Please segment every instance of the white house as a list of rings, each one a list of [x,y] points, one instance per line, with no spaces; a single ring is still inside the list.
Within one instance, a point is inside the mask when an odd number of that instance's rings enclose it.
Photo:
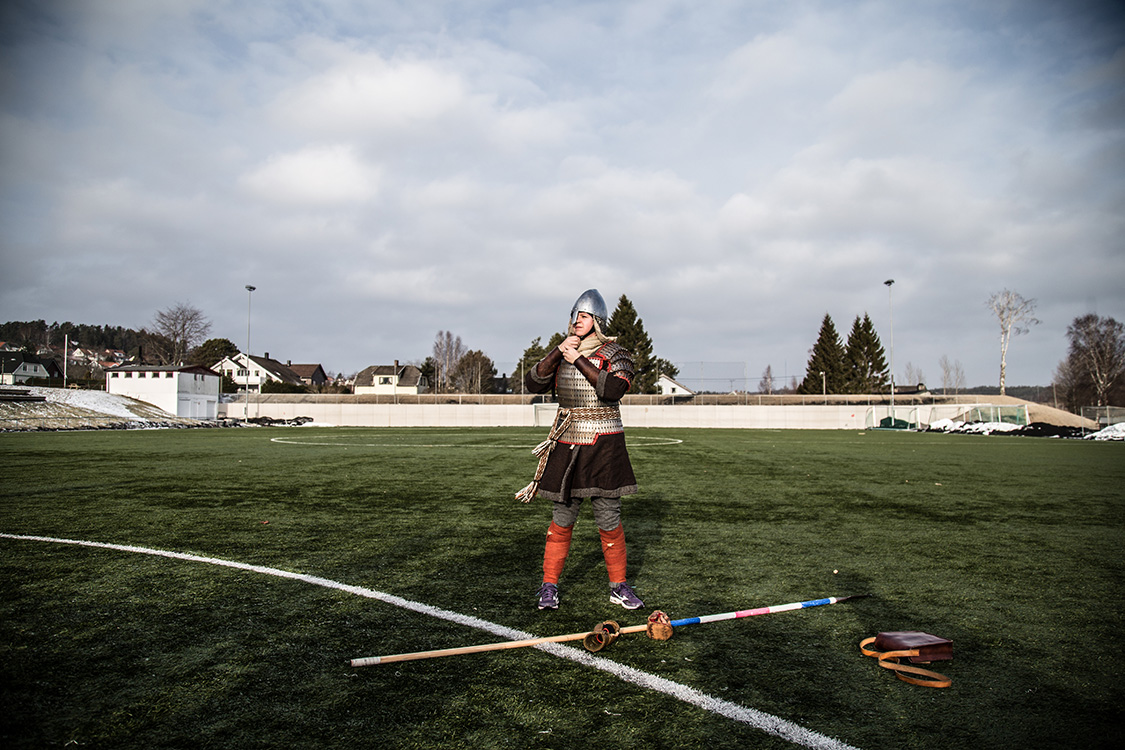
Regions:
[[[110,369],[105,374],[107,392],[130,397],[153,405],[175,416],[196,419],[216,419],[220,379],[220,375],[209,368],[198,366],[126,366]]]
[[[0,384],[11,385],[22,383],[34,378],[46,379],[50,376],[44,365],[37,357],[20,352],[4,352],[0,357]]]
[[[425,391],[427,387],[427,379],[423,377],[419,368],[413,365],[400,366],[397,359],[393,365],[380,365],[367,367],[356,376],[354,390],[354,394],[383,394],[388,395],[417,394]]]
[[[299,386],[303,384],[302,378],[288,366],[270,358],[267,351],[263,357],[247,356],[241,352],[231,357],[227,357],[212,366],[212,369],[231,378],[238,388],[239,392],[261,392],[262,384],[270,381],[290,384]]]
[[[661,374],[658,379],[657,386],[661,395],[684,396],[691,396],[695,395],[693,391],[666,375]]]

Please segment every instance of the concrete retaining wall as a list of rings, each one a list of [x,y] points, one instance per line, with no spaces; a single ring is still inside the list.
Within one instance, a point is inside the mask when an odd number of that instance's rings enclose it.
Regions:
[[[315,422],[341,426],[394,427],[420,427],[549,426],[554,419],[555,404],[522,405],[313,403],[251,403],[249,409],[240,402],[219,405],[219,417],[242,418],[247,410],[249,417],[268,417],[273,419],[312,418]],[[625,405],[620,408],[625,427],[672,427],[770,429],[864,429],[868,407],[864,405],[790,406],[746,406],[724,405],[698,406]]]

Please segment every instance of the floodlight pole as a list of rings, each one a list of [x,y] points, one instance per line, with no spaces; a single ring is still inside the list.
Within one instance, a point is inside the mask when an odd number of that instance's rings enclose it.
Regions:
[[[825,405],[827,405],[826,390],[826,379],[825,372],[820,371],[820,375],[822,379],[822,393],[824,400]]]
[[[894,397],[895,393],[894,376],[894,352],[893,329],[893,302],[892,287],[894,283],[894,279],[888,279],[884,283],[888,288],[889,309],[890,313],[890,380],[891,396],[890,400],[891,422],[892,429],[895,425],[895,406]]]
[[[252,293],[257,287],[250,285],[246,285],[245,288],[248,293],[247,335],[246,368],[244,407],[244,422],[248,420],[249,390],[250,368],[250,339],[251,305]]]

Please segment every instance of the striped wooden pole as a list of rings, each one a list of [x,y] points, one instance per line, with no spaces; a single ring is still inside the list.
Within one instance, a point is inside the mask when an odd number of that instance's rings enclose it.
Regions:
[[[752,609],[698,617],[672,620],[670,624],[675,627],[719,621],[781,612],[827,605],[838,603],[852,599],[869,597],[869,593],[838,598],[832,597]]]
[[[501,650],[533,646],[548,643],[557,643],[584,639],[594,631],[495,643],[392,655],[357,658],[350,660],[351,667],[357,667]],[[838,598],[832,597],[787,604],[670,621],[671,626],[676,627],[775,613],[838,603],[852,599],[868,597],[869,593]],[[647,631],[647,624],[619,628],[619,634],[643,632]]]

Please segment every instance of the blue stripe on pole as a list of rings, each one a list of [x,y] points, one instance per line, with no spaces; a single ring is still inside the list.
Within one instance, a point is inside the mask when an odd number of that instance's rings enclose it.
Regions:
[[[673,628],[683,626],[722,620],[750,616],[751,611],[755,614],[764,614],[785,611],[800,608],[807,608],[837,603],[838,599],[834,597],[828,597],[809,601],[763,608],[756,610],[747,610],[743,612],[732,612],[722,614],[673,620],[669,623]]]
[[[823,599],[813,600],[801,603],[802,608],[805,608],[830,604],[835,602],[835,598],[825,598]]]

